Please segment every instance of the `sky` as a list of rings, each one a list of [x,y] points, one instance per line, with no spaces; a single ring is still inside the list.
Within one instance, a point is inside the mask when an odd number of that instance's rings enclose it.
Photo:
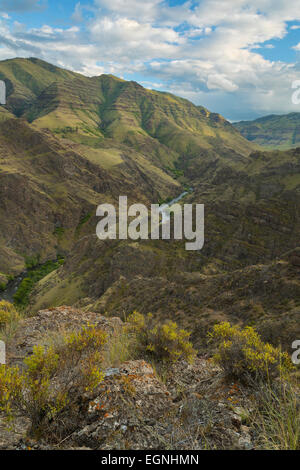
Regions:
[[[134,80],[146,87],[173,93],[221,114],[231,121],[254,119],[263,115],[300,112],[300,104],[293,103],[293,82],[298,80],[300,86],[300,0],[164,0],[63,0],[0,0],[0,60],[18,57],[37,57],[62,67],[90,76],[110,73],[128,80]]]

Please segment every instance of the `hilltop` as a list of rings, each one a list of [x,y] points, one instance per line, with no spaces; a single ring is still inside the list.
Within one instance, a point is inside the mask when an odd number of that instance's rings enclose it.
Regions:
[[[248,154],[252,147],[235,130],[233,126],[221,116],[202,107],[194,105],[189,101],[170,94],[145,89],[137,83],[125,81],[111,75],[102,75],[98,77],[88,77],[61,69],[36,59],[12,59],[0,63],[0,78],[7,82],[7,110],[19,117],[23,117],[37,127],[50,129],[57,134],[75,141],[95,147],[106,138],[129,145],[149,154],[149,158],[155,158],[166,165],[171,164],[184,153],[191,157],[201,150],[206,150],[218,148],[220,153],[228,149],[244,155]]]

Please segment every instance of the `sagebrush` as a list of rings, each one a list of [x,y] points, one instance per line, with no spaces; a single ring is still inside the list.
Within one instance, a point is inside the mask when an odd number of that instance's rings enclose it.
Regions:
[[[193,362],[196,353],[191,342],[189,341],[190,333],[183,329],[180,329],[176,323],[169,320],[164,323],[156,322],[151,314],[143,315],[135,311],[127,319],[128,324],[127,329],[134,334],[134,346],[137,357],[143,357],[151,359],[156,362],[171,363],[183,359],[189,362]]]
[[[92,325],[88,325],[80,331],[65,334],[61,345],[47,347],[40,345],[34,347],[33,353],[24,360],[24,369],[2,365],[0,369],[0,410],[4,411],[8,417],[12,418],[16,409],[31,419],[31,433],[35,435],[45,434],[50,429],[54,434],[57,429],[61,435],[74,426],[78,412],[77,407],[78,398],[92,392],[103,380],[102,366],[103,356],[103,348],[107,339],[106,333]]]
[[[222,367],[228,376],[247,381],[253,381],[266,380],[270,381],[279,376],[283,376],[293,369],[293,365],[288,354],[275,347],[262,341],[259,335],[253,327],[248,326],[243,329],[237,326],[232,326],[227,321],[214,326],[212,332],[209,333],[210,338],[214,340],[217,347],[217,351],[214,356],[214,360]]]

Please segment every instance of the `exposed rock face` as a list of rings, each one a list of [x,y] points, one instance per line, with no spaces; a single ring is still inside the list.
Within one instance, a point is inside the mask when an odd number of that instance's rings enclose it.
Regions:
[[[14,423],[8,423],[6,419],[5,420],[5,416],[1,411],[0,416],[0,450],[13,450],[20,449],[20,445],[26,437],[27,430],[30,428],[30,423],[29,419],[21,416],[17,416],[14,420]],[[24,445],[25,449],[29,446],[25,446]]]
[[[11,431],[6,428],[4,417],[0,417],[0,449],[75,449],[79,448],[101,450],[145,450],[150,449],[165,450],[172,449],[177,450],[234,449],[251,450],[255,445],[249,427],[243,424],[244,417],[251,406],[251,401],[247,396],[247,390],[243,390],[234,384],[225,384],[219,369],[212,367],[208,360],[198,359],[193,367],[181,362],[172,370],[172,380],[164,384],[156,375],[152,367],[143,361],[130,361],[115,369],[107,369],[105,378],[95,397],[88,405],[85,412],[81,411],[80,419],[81,425],[59,446],[43,441],[38,442],[27,438],[26,433],[29,428],[29,421],[21,417],[17,418],[15,425]]]
[[[244,425],[244,417],[251,406],[248,390],[234,384],[226,383],[220,370],[207,360],[198,358],[192,366],[182,362],[174,366],[168,380],[164,384],[157,376],[150,365],[142,361],[129,361],[117,369],[108,369],[103,383],[96,398],[89,403],[88,411],[82,417],[82,427],[71,436],[67,447],[87,447],[93,449],[135,449],[170,449],[179,450],[215,448],[224,449],[251,449],[255,446],[249,428]]]
[[[85,418],[88,424],[73,435],[73,440],[79,445],[87,446],[95,449],[104,448],[124,448],[127,440],[130,449],[146,448],[154,448],[152,428],[166,411],[172,409],[172,400],[166,386],[157,378],[151,366],[143,361],[131,361],[114,370],[107,369],[105,379],[99,395],[89,405],[88,414]]]
[[[0,420],[0,440],[3,448],[70,449],[79,448],[99,450],[145,450],[149,449],[166,450],[171,449],[178,450],[233,449],[250,450],[256,446],[249,427],[244,425],[244,416],[251,412],[251,399],[246,397],[249,393],[246,389],[242,389],[235,384],[227,384],[218,368],[213,368],[208,360],[198,359],[193,366],[180,362],[172,371],[173,378],[165,384],[157,377],[151,366],[143,361],[132,361],[125,363],[116,369],[107,369],[105,378],[94,399],[80,413],[80,426],[58,447],[44,441],[37,442],[26,438],[26,432],[29,427],[29,422],[19,417],[12,432],[5,431],[5,422]]]

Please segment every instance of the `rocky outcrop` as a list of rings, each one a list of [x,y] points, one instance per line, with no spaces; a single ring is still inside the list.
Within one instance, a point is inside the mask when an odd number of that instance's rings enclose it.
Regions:
[[[52,444],[43,439],[35,441],[26,437],[30,422],[20,416],[16,419],[15,425],[10,431],[5,428],[5,420],[0,415],[0,449],[76,449],[105,450],[169,450],[190,450],[231,449],[250,450],[256,447],[255,440],[247,421],[252,405],[249,391],[233,383],[226,383],[220,370],[204,359],[197,359],[193,366],[183,362],[173,367],[171,379],[164,383],[154,371],[151,365],[141,360],[126,362],[119,367],[106,369],[104,380],[93,399],[80,412],[80,426],[60,444]]]
[[[95,325],[110,334],[122,327],[122,321],[118,318],[106,318],[98,313],[90,312],[84,312],[81,310],[66,306],[54,308],[40,311],[34,316],[21,321],[13,337],[12,341],[8,344],[7,353],[7,362],[11,365],[17,364],[21,365],[25,357],[32,353],[33,346],[39,344],[46,344],[55,335],[63,334],[69,331],[77,331],[83,327],[90,324]]]
[[[46,440],[46,436],[37,441],[27,437],[31,422],[22,415],[17,415],[13,425],[9,430],[3,414],[0,417],[0,449],[7,449],[109,449],[173,449],[177,450],[218,448],[223,449],[250,449],[256,446],[246,421],[252,406],[251,391],[237,384],[226,382],[220,369],[208,359],[197,358],[192,365],[182,361],[170,367],[164,380],[151,365],[143,360],[132,360],[124,363],[117,367],[106,367],[104,371],[104,379],[92,396],[86,395],[78,398],[77,418],[73,431],[58,442]],[[20,324],[13,341],[9,344],[8,363],[22,365],[22,358],[31,353],[34,344],[46,344],[50,334],[77,329],[89,323],[95,324],[108,333],[108,337],[123,326],[119,318],[106,318],[94,312],[87,312],[69,307],[61,307],[38,312],[37,316],[23,320]]]
[[[150,365],[142,361],[133,361],[126,363],[117,369],[108,369],[100,394],[90,404],[85,419],[87,423],[70,438],[73,446],[82,446],[94,449],[174,449],[179,450],[212,448],[251,449],[253,445],[248,427],[244,424],[246,413],[245,406],[249,407],[251,402],[245,398],[245,390],[241,390],[237,385],[224,382],[220,370],[204,359],[197,359],[193,366],[181,362],[174,367],[166,383],[161,382]]]

